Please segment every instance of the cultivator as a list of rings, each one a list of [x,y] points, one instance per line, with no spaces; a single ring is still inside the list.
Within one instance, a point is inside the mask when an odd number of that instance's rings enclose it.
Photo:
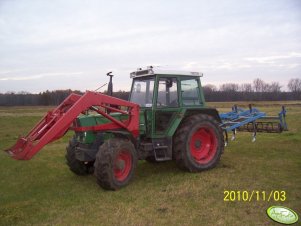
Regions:
[[[228,143],[228,132],[232,130],[233,134],[231,140],[235,140],[237,131],[253,132],[252,139],[253,143],[256,139],[257,132],[276,133],[280,133],[288,130],[285,117],[286,117],[286,110],[284,106],[282,106],[282,110],[279,112],[278,116],[266,116],[266,113],[262,112],[255,108],[250,105],[248,110],[245,110],[234,105],[231,112],[218,114],[223,122],[220,125],[224,131],[225,137],[225,145],[229,144]]]

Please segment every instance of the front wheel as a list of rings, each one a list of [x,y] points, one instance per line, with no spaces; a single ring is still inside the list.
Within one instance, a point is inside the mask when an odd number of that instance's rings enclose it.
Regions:
[[[94,166],[95,168],[94,173],[97,179],[97,183],[102,187],[109,190],[116,190],[127,185],[133,177],[137,164],[137,156],[135,148],[133,144],[129,140],[122,138],[114,138],[106,141],[101,145],[97,154]]]
[[[78,144],[74,136],[69,142],[69,144],[66,148],[66,154],[65,156],[67,165],[68,165],[70,170],[74,173],[78,175],[85,175],[92,174],[94,170],[93,163],[94,162],[88,162],[86,163],[78,160],[76,157],[75,150],[76,152],[76,147]]]
[[[209,169],[215,167],[219,160],[224,148],[224,143],[222,130],[219,125],[217,121],[212,117],[208,115],[200,115],[194,115],[187,118],[176,132],[173,141],[173,151],[174,157],[177,163],[180,168],[188,170],[192,172],[196,172]]]

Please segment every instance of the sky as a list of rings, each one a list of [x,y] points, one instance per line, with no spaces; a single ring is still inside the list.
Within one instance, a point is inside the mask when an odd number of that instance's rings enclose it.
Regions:
[[[68,89],[85,91],[94,90],[108,81],[107,72],[113,71],[114,90],[129,90],[131,84],[130,73],[138,68],[152,65],[161,69],[170,69],[192,71],[199,71],[204,74],[202,81],[203,85],[210,84],[218,86],[224,83],[251,83],[256,77],[268,82],[276,81],[280,83],[285,91],[289,78],[301,78],[301,0],[254,0],[250,1],[230,0],[212,0],[208,1],[200,0],[132,0],[122,1],[112,0],[108,1],[94,0],[53,0],[49,1],[31,0],[0,0],[0,93],[25,91],[35,93],[47,90]]]

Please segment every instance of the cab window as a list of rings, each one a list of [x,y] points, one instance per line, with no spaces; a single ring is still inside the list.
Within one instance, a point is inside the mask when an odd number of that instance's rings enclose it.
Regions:
[[[198,105],[200,104],[199,95],[198,81],[199,80],[190,78],[188,79],[181,80],[181,94],[183,105]]]
[[[147,79],[148,78],[144,78],[142,79],[135,79],[133,82],[132,90],[131,92],[130,101],[138,104],[142,107],[152,107],[153,92],[154,86],[154,80],[153,78]]]
[[[157,107],[178,107],[178,97],[177,86],[177,82],[176,78],[160,78],[158,86],[158,92],[157,103]]]

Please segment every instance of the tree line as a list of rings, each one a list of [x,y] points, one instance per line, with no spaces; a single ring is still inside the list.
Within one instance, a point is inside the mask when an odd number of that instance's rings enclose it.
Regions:
[[[61,90],[49,91],[41,92],[37,94],[33,94],[28,92],[24,92],[24,91],[16,93],[14,92],[8,92],[4,94],[0,93],[0,106],[51,106],[55,105],[54,106],[58,105],[72,93],[77,93],[75,94],[83,95],[84,93],[78,90],[73,90],[67,89],[69,90]],[[128,99],[129,93],[129,92],[122,91],[118,91],[113,94],[113,96],[126,100]]]
[[[204,93],[206,101],[210,102],[211,101],[217,102],[222,101],[278,101],[297,100],[301,100],[301,79],[297,78],[289,80],[287,87],[289,91],[286,92],[282,91],[282,86],[277,82],[267,83],[258,78],[251,83],[238,84],[234,83],[227,83],[220,85],[218,89],[215,85],[209,84],[203,86]],[[42,105],[46,106],[51,105],[58,105],[69,95],[73,92],[82,95],[83,92],[76,90],[73,91],[69,89],[67,90],[63,90],[47,91],[36,94],[25,92],[20,92],[16,93],[14,92],[0,93],[0,106],[31,106]],[[113,96],[121,99],[128,100],[129,92],[123,91],[114,92]]]
[[[282,87],[278,82],[274,82],[268,83],[258,78],[251,83],[235,84],[237,83],[227,83],[220,85],[218,89],[215,85],[209,84],[204,86],[203,88],[206,101],[275,101],[297,100],[301,100],[301,79],[298,78],[290,79],[287,85],[287,89],[290,91],[282,91]]]

